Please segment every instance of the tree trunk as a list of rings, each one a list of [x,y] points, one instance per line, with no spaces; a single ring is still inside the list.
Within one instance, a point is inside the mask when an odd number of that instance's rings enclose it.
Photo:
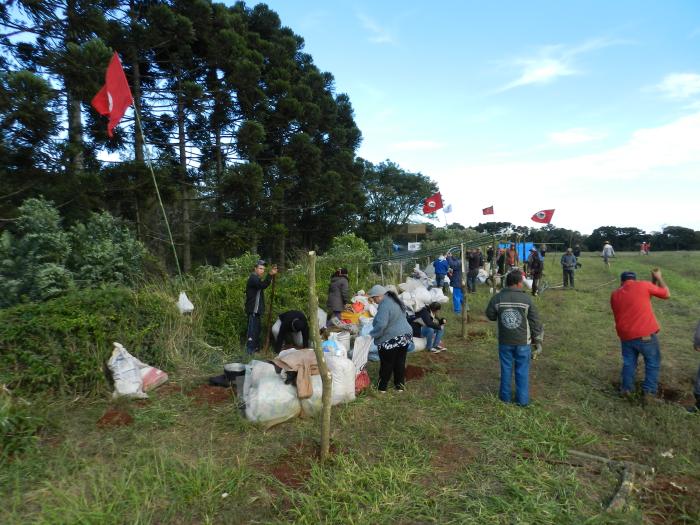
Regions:
[[[320,457],[322,463],[329,458],[330,444],[331,400],[332,376],[326,362],[321,344],[317,313],[318,307],[318,299],[316,291],[316,274],[315,276],[316,254],[312,250],[309,254],[308,277],[309,291],[308,295],[309,299],[309,315],[311,335],[323,386],[322,395],[321,442]]]
[[[190,190],[187,178],[187,163],[184,102],[181,87],[178,83],[177,104],[178,138],[179,146],[180,179],[181,187],[182,236],[182,253],[183,271],[188,274],[191,269],[191,247],[190,194]]]

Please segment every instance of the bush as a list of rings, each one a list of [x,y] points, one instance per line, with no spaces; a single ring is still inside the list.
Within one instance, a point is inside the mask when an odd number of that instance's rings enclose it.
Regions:
[[[44,419],[35,414],[37,408],[30,409],[31,405],[25,401],[13,399],[8,391],[0,388],[0,461],[30,448],[37,442],[37,433],[45,424]]]
[[[21,305],[0,311],[0,382],[19,392],[64,391],[88,393],[104,385],[103,364],[110,355],[113,341],[118,341],[141,360],[155,366],[165,367],[171,362],[166,347],[166,333],[179,317],[174,301],[155,293],[144,292],[136,293],[124,288],[112,287],[70,293],[63,297],[46,302]]]

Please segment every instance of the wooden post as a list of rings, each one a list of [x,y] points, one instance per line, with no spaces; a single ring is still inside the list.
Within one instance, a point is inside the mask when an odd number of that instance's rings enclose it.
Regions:
[[[467,326],[467,314],[468,302],[466,292],[466,270],[465,263],[466,259],[465,254],[465,246],[463,242],[460,246],[461,248],[461,257],[462,273],[461,284],[463,300],[463,304],[461,306],[461,338],[466,339],[468,334],[466,324]]]
[[[269,304],[267,320],[266,332],[266,336],[265,343],[263,349],[263,354],[267,354],[269,350],[271,335],[273,304],[274,303],[275,293],[276,278],[277,274],[272,276],[272,283]]]
[[[400,264],[399,273],[399,282],[403,283],[403,261],[402,261],[398,264]]]
[[[382,286],[386,285],[385,284],[385,279],[383,269],[383,264],[384,263],[380,262],[380,271],[382,283]]]
[[[320,334],[318,320],[318,299],[316,291],[316,278],[315,273],[316,255],[314,251],[309,251],[309,258],[308,274],[309,290],[308,292],[311,335],[322,382],[322,406],[321,429],[321,443],[320,458],[323,463],[329,458],[330,440],[331,406],[331,399],[332,377],[324,356],[320,338]]]
[[[498,248],[499,250],[497,238],[494,234],[492,247],[493,253],[491,265],[491,276],[492,282],[491,295],[496,294],[496,276],[498,269],[497,261],[498,255]]]

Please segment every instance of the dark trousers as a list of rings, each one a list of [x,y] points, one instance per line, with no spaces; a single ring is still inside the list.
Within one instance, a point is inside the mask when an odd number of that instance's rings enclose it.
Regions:
[[[574,270],[564,269],[563,272],[563,286],[568,288],[569,284],[573,289],[574,285]]]
[[[537,276],[533,275],[532,278],[532,293],[533,295],[537,295],[539,287],[539,283],[541,278],[541,276]]]
[[[471,294],[476,292],[476,283],[478,275],[478,271],[474,272],[470,271],[467,275],[467,284],[468,290]]]
[[[248,321],[246,337],[246,351],[249,355],[259,351],[260,337],[260,331],[261,327],[260,320],[260,315],[256,314],[248,314]]]
[[[390,379],[393,373],[395,389],[403,388],[405,381],[405,365],[407,353],[407,347],[399,347],[387,350],[381,349],[378,351],[380,359],[380,364],[378,390],[382,391],[386,391]]]

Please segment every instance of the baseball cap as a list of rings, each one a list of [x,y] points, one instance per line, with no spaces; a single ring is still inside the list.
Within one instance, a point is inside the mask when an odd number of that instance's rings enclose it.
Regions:
[[[635,272],[630,271],[626,271],[621,273],[620,278],[621,282],[623,282],[629,280],[636,280],[637,276]]]
[[[368,291],[367,296],[372,297],[382,296],[386,294],[387,290],[386,288],[380,285],[375,285]]]
[[[259,259],[256,264],[256,266],[266,266],[266,261],[262,259]]]

